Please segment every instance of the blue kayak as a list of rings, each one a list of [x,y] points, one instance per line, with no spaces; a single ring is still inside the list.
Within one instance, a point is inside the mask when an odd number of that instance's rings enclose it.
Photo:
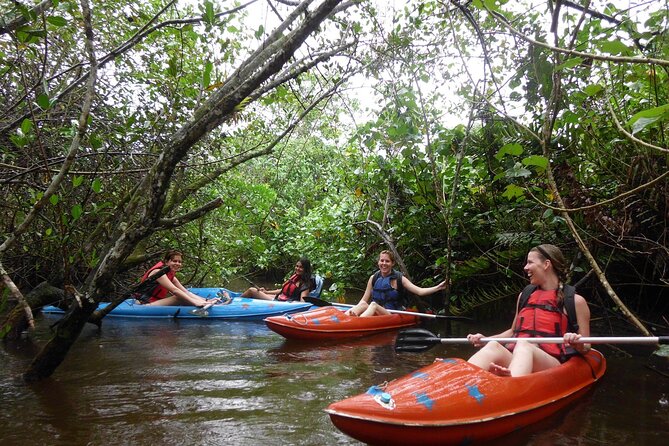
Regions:
[[[203,317],[217,319],[254,320],[262,320],[268,317],[304,311],[312,308],[312,304],[308,302],[289,302],[273,301],[241,297],[241,293],[221,288],[188,288],[191,292],[205,298],[209,299],[218,297],[223,291],[227,291],[232,301],[226,304],[216,304],[206,310],[206,314],[192,312],[198,308],[191,306],[163,306],[143,305],[132,299],[126,299],[109,313],[106,317],[147,318],[199,318]],[[64,314],[64,310],[54,306],[45,306],[42,311],[49,314]],[[322,279],[317,281],[317,288],[309,296],[318,297],[322,288]],[[104,308],[110,303],[100,303],[98,309]]]
[[[218,304],[206,309],[206,315],[200,315],[191,313],[197,308],[192,306],[165,306],[143,305],[138,303],[133,299],[125,300],[110,312],[107,317],[157,318],[199,318],[204,317],[218,319],[227,319],[262,320],[267,317],[308,310],[312,305],[306,302],[283,302],[237,297],[233,297],[232,301],[226,305]],[[64,314],[63,310],[54,306],[47,306],[42,309],[43,313],[56,314]],[[105,308],[110,303],[99,303],[98,309]],[[197,294],[196,290],[190,290]]]

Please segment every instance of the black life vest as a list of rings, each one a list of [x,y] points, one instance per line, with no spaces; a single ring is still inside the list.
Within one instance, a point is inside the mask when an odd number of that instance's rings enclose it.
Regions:
[[[390,275],[384,278],[381,275],[380,271],[375,272],[372,279],[372,300],[376,302],[387,309],[396,310],[400,310],[405,307],[406,293],[402,283],[403,275],[402,273],[393,269]],[[389,281],[396,280],[396,288],[392,288]]]

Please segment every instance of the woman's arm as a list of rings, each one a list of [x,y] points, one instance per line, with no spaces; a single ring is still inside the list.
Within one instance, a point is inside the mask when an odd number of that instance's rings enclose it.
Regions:
[[[590,311],[587,302],[583,296],[576,294],[574,297],[576,312],[577,323],[579,327],[578,333],[566,333],[564,336],[565,342],[569,344],[578,351],[583,353],[588,351],[591,347],[591,344],[577,343],[573,343],[582,336],[586,337],[590,336]]]
[[[402,275],[402,284],[404,288],[413,294],[420,296],[424,296],[428,295],[433,294],[439,291],[447,288],[447,282],[443,281],[437,285],[432,287],[425,288],[419,287],[414,284],[406,277]]]
[[[164,275],[157,279],[157,282],[171,293],[189,302],[193,305],[202,305],[206,300],[203,298],[192,293],[187,290],[183,286],[175,276],[171,282],[169,278]]]
[[[357,316],[363,313],[367,309],[369,301],[371,300],[371,295],[373,274],[368,280],[366,288],[364,293],[358,304],[357,304],[345,311],[346,314],[351,315]]]

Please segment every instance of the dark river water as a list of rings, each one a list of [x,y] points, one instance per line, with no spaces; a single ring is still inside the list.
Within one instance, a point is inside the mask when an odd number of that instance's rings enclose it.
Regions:
[[[88,325],[68,357],[52,378],[36,385],[24,385],[19,378],[35,349],[49,337],[49,325],[58,318],[41,316],[35,333],[27,340],[0,350],[0,402],[0,445],[352,445],[361,444],[335,429],[323,409],[330,403],[367,390],[370,386],[402,376],[432,362],[437,357],[467,357],[474,351],[468,346],[439,346],[420,354],[394,353],[392,334],[339,344],[308,344],[286,341],[259,322],[231,322],[211,320],[105,320],[101,330]],[[648,366],[653,364],[667,370],[666,358],[646,355],[626,357],[604,346],[600,348],[608,357],[608,370],[603,380],[592,391],[567,410],[532,428],[494,442],[500,445],[629,445],[666,446],[669,442],[669,378]],[[442,321],[425,326],[439,334],[461,336],[473,330],[493,332],[461,323],[453,323],[449,329]]]

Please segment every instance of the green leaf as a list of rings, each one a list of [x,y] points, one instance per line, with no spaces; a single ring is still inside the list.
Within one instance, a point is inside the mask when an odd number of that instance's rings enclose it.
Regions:
[[[524,196],[523,190],[524,189],[513,184],[508,184],[502,196],[508,199],[509,200],[511,200],[515,198],[522,197]]]
[[[54,194],[49,199],[49,200],[52,205],[56,205],[59,201],[59,199],[58,195]]]
[[[258,29],[255,33],[255,37],[258,39],[259,39],[263,36],[264,32],[264,26],[261,24]]]
[[[629,47],[620,41],[606,41],[598,43],[599,48],[604,52],[614,55],[625,55],[630,53]]]
[[[92,183],[91,187],[94,192],[96,193],[100,193],[102,190],[102,184],[100,179],[96,178]]]
[[[178,62],[176,58],[177,57],[173,57],[169,59],[168,64],[167,74],[172,77],[176,77],[178,72]]]
[[[21,126],[21,131],[24,135],[28,135],[32,131],[33,125],[31,120],[27,118],[22,121]]]
[[[520,163],[516,163],[512,168],[506,170],[506,176],[509,178],[524,177],[526,178],[532,175],[531,171],[523,167]]]
[[[567,69],[575,67],[579,65],[583,62],[584,59],[580,57],[576,57],[568,59],[561,64],[555,67],[556,71],[564,69]]]
[[[66,26],[68,22],[67,21],[66,19],[60,16],[51,16],[46,19],[48,23],[55,26],[60,27]]]
[[[212,25],[215,23],[215,13],[213,5],[214,4],[210,1],[206,1],[204,4],[205,8],[205,12],[203,16],[205,23]]]
[[[89,142],[92,148],[97,150],[101,148],[103,144],[103,142],[100,137],[96,134],[91,134],[89,138]]]
[[[501,160],[505,155],[518,156],[524,152],[522,146],[518,143],[510,143],[503,146],[495,155],[495,159]]]
[[[665,120],[669,119],[669,103],[661,106],[648,109],[635,114],[626,124],[631,127],[633,135],[637,133],[654,123],[661,120]]]
[[[599,84],[593,84],[587,86],[583,89],[584,93],[589,96],[593,96],[603,90],[603,86]]]
[[[206,89],[211,83],[211,73],[213,69],[213,63],[209,61],[206,61],[202,77],[202,89]]]
[[[39,107],[43,110],[47,110],[52,107],[51,106],[50,99],[48,95],[44,93],[41,93],[37,98],[37,103]]]
[[[72,182],[74,187],[77,187],[81,185],[83,181],[83,176],[79,175],[78,176],[74,176]]]
[[[79,204],[75,204],[71,209],[71,215],[73,218],[73,220],[76,220],[82,215],[83,211],[82,206]]]
[[[547,167],[549,162],[548,159],[543,156],[535,155],[530,155],[532,156],[527,157],[522,160],[522,164],[526,166],[536,166],[542,168],[540,169],[544,169]]]

